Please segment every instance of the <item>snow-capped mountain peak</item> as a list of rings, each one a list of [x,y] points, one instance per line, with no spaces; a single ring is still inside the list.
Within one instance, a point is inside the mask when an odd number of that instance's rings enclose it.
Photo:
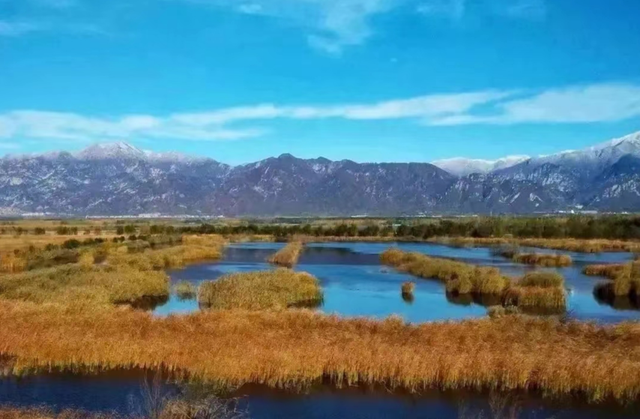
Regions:
[[[146,153],[138,148],[126,142],[115,142],[113,143],[106,143],[94,144],[79,152],[74,154],[76,158],[88,160],[119,159],[145,159]]]
[[[604,166],[613,164],[623,156],[629,154],[640,157],[640,131],[629,135],[611,140],[580,150],[567,151],[555,154],[532,159],[533,166],[538,166],[547,163],[570,166],[573,168],[580,168],[584,166],[593,166],[597,170]]]
[[[529,156],[521,155],[516,155],[514,156],[509,156],[495,160],[473,159],[458,157],[449,159],[445,159],[432,162],[432,164],[456,176],[466,176],[473,173],[477,173],[484,174],[489,173],[495,170],[506,168],[513,166],[529,159]]]

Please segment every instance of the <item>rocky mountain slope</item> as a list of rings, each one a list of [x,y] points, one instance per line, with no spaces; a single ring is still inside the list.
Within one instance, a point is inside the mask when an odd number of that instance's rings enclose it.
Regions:
[[[193,158],[175,153],[162,154],[143,151],[124,143],[96,145],[74,154],[63,152],[26,156],[10,156],[0,159],[0,215],[31,213],[82,215],[133,215],[155,213],[174,215],[402,215],[437,213],[530,213],[577,209],[590,209],[602,211],[640,211],[640,132],[632,135],[583,150],[530,159],[506,167],[499,165],[487,172],[457,175],[428,163],[357,163],[349,160],[299,159],[287,154],[254,163],[233,167],[207,158]]]

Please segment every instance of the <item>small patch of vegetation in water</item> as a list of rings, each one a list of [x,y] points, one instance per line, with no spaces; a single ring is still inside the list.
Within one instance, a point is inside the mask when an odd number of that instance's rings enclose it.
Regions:
[[[415,283],[410,281],[409,281],[402,283],[401,288],[402,294],[413,294],[415,289]]]
[[[415,283],[410,281],[406,281],[408,282],[404,282],[401,286],[401,295],[403,300],[408,303],[413,303],[415,299],[414,293],[415,287]]]
[[[446,259],[431,257],[423,254],[404,252],[396,248],[391,248],[381,254],[381,261],[402,271],[424,278],[435,278],[444,282],[448,297],[454,299],[458,296],[466,296],[493,295],[506,306],[514,305],[520,307],[543,307],[561,310],[566,307],[566,297],[564,287],[564,278],[559,274],[543,272],[536,272],[528,274],[519,281],[514,282],[509,278],[502,275],[499,269],[492,267],[480,267],[462,262]]]
[[[520,280],[514,284],[505,291],[504,300],[504,305],[511,305],[522,308],[543,308],[564,310],[566,306],[566,293],[564,287],[564,278],[559,274],[555,272],[536,271],[527,274]]]
[[[198,301],[201,306],[213,309],[238,309],[259,310],[272,309],[279,310],[293,307],[321,305],[323,298],[323,294],[318,280],[310,274],[303,272],[296,272],[285,268],[281,268],[274,271],[269,271],[229,274],[222,277],[215,281],[205,282],[200,285],[198,295]]]
[[[626,264],[594,264],[592,265],[588,265],[583,269],[583,273],[588,276],[600,276],[605,277],[609,279],[614,279],[624,271]]]
[[[608,272],[613,276],[612,281],[597,284],[594,288],[594,294],[597,300],[605,302],[613,306],[617,303],[623,305],[626,299],[631,307],[638,306],[638,301],[640,301],[640,261],[633,261],[618,268],[612,269]]]
[[[448,293],[457,294],[501,294],[510,283],[510,279],[501,275],[498,269],[490,267],[480,267],[457,261],[447,259],[431,257],[420,253],[404,252],[396,248],[391,248],[381,254],[381,262],[402,271],[424,278],[435,278],[444,282]]]
[[[537,253],[521,253],[511,250],[506,250],[501,253],[502,256],[510,259],[517,263],[531,265],[546,267],[567,267],[572,265],[572,259],[569,255]]]
[[[281,249],[268,259],[268,262],[276,265],[284,267],[291,268],[296,264],[299,258],[303,248],[302,242],[298,241],[294,241],[289,243]]]

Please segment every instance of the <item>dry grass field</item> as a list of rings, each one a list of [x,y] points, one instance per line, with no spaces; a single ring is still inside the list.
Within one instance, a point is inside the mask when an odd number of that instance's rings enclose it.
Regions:
[[[302,388],[321,380],[339,386],[372,384],[415,391],[433,387],[451,389],[463,388],[509,390],[537,390],[549,395],[582,394],[593,400],[635,400],[640,394],[640,325],[631,322],[610,326],[536,318],[517,315],[470,321],[408,325],[396,318],[380,321],[361,319],[343,319],[302,310],[289,310],[276,312],[231,310],[207,311],[185,316],[158,318],[146,313],[130,310],[77,310],[59,305],[0,301],[0,355],[15,356],[14,373],[54,369],[89,371],[122,368],[165,368],[181,376],[234,386],[253,383],[282,388]]]

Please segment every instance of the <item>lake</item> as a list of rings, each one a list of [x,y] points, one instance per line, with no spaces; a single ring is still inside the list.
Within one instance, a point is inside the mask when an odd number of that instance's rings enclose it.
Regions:
[[[432,256],[450,258],[478,265],[499,267],[505,275],[517,277],[535,268],[515,263],[497,254],[496,249],[488,247],[473,247],[463,248],[427,243],[315,243],[307,244],[295,269],[311,273],[319,279],[324,291],[324,304],[318,309],[324,312],[344,316],[363,316],[377,318],[383,318],[396,314],[411,322],[458,320],[486,316],[485,302],[465,297],[455,299],[448,296],[441,281],[418,278],[379,264],[379,255],[391,246],[396,246],[402,250],[419,252]],[[630,303],[616,301],[615,307],[596,299],[593,294],[594,285],[607,279],[586,276],[581,272],[587,264],[627,262],[633,258],[632,253],[614,252],[593,254],[525,248],[521,248],[523,252],[561,253],[570,255],[575,263],[569,268],[544,268],[548,270],[556,270],[564,276],[569,293],[568,298],[568,314],[576,319],[612,323],[640,318],[640,312]],[[203,281],[214,280],[227,273],[274,269],[265,259],[282,247],[284,243],[241,243],[228,246],[220,262],[193,265],[169,273],[173,283],[185,280],[197,285]],[[158,315],[180,314],[199,310],[196,300],[181,300],[173,294],[169,301],[153,310]],[[410,280],[416,282],[413,301],[404,301],[399,288],[402,283]]]

